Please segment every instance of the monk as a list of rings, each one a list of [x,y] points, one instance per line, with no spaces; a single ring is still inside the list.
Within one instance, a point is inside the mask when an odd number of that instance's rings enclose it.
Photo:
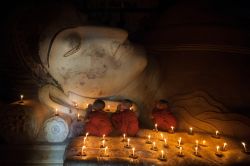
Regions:
[[[112,131],[112,126],[108,113],[104,111],[105,106],[105,102],[102,100],[99,99],[95,100],[92,106],[92,110],[88,113],[87,112],[86,119],[87,117],[86,121],[87,121],[85,125],[85,133],[87,133],[87,132],[91,135],[96,136],[100,136],[104,135],[108,136]]]
[[[132,100],[126,99],[119,104],[117,109],[118,109],[116,113],[112,114],[111,119],[113,125],[115,129],[118,134],[125,134],[129,136],[135,136],[137,133],[139,129],[139,126],[137,116],[136,114],[131,108],[133,104]]]
[[[152,119],[155,125],[156,123],[157,125],[158,130],[163,131],[170,131],[171,127],[171,126],[176,127],[176,119],[175,117],[170,110],[169,107],[168,101],[164,100],[160,100],[156,102],[155,107],[152,111]]]

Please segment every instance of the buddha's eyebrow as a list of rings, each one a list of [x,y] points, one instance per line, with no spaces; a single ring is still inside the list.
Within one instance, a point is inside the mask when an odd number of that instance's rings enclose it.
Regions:
[[[49,68],[49,59],[52,46],[55,39],[58,35],[60,33],[65,30],[78,27],[79,26],[72,26],[70,27],[66,27],[59,30],[53,35],[51,40],[50,41],[48,50],[47,55],[47,59],[46,57],[47,60],[47,64]]]

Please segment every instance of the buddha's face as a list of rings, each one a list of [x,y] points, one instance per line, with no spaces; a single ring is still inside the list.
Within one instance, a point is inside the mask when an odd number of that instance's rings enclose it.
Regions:
[[[136,79],[142,72],[146,66],[147,60],[144,51],[130,44],[127,40],[127,32],[119,29],[98,27],[87,27],[78,27],[64,30],[57,34],[51,44],[51,48],[48,55],[48,64],[46,65],[47,69],[51,75],[62,87],[66,94],[70,92],[83,96],[90,97],[101,97],[114,95]]]

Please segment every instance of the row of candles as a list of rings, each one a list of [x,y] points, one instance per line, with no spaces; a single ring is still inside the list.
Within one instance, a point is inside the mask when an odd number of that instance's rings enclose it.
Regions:
[[[226,141],[221,149],[217,144],[216,148],[216,152],[215,154],[220,157],[223,154],[218,150],[224,151],[228,150],[226,148],[227,144]],[[182,149],[183,151],[182,145],[181,147],[182,142],[182,138],[181,137],[178,139],[178,143],[177,148],[179,148],[179,151],[178,156],[183,156]],[[101,148],[104,148],[104,156],[107,156],[107,150],[108,148],[109,147],[105,146],[105,135],[103,135]],[[148,139],[145,143],[152,144],[152,146],[151,150],[157,150],[155,142],[151,142],[150,138],[152,137],[149,135],[148,134]],[[196,140],[195,148],[195,152],[193,153],[197,156],[200,156],[198,152],[199,142],[200,141]],[[245,142],[241,142],[242,145],[244,149],[243,152],[249,154],[250,154],[250,151],[247,149],[246,144]],[[162,132],[161,135],[161,141],[164,141],[164,147],[168,148],[167,140],[168,139],[164,138]],[[84,145],[83,145],[81,154],[83,155],[84,154],[84,149],[86,148],[85,144],[86,138],[87,140],[88,133],[86,133],[86,135],[84,139]],[[219,139],[220,137],[220,135],[218,130],[216,130],[215,133],[215,135],[211,135],[215,138]],[[137,157],[134,155],[135,149],[133,146],[132,150],[132,154],[129,156],[133,158]],[[191,127],[190,126],[188,135],[193,135],[193,128]],[[127,141],[127,145],[124,147],[131,148],[130,143],[129,145],[130,140],[128,137]],[[168,132],[172,134],[176,131],[174,131],[174,126],[171,126],[171,130]],[[20,98],[20,103],[23,103],[24,94],[23,96],[21,93]],[[164,159],[164,152],[165,151],[161,150],[161,159]],[[203,140],[201,146],[207,146],[205,140]],[[159,125],[155,124],[155,128],[154,130],[158,132],[158,126]],[[124,133],[123,135],[123,141],[127,140],[126,139],[126,135]],[[80,115],[78,112],[77,116],[77,120],[80,120]],[[58,116],[58,109],[55,110],[55,115]],[[79,107],[78,106],[76,102],[75,104],[75,108]],[[87,108],[88,106],[90,104],[87,104]]]
[[[130,156],[128,157],[135,159],[139,157],[136,155],[135,154],[135,148],[131,146],[130,142],[130,138],[126,138],[126,134],[123,134],[122,142],[126,142],[126,144],[124,146],[125,148],[132,149],[132,153],[128,155]],[[198,157],[202,157],[201,156],[198,150],[199,150],[200,146],[207,147],[206,141],[204,139],[201,144],[196,139],[194,148],[194,152],[193,154]],[[103,135],[101,141],[101,143],[100,148],[104,149],[103,154],[102,152],[101,157],[109,157],[107,150],[108,150],[108,146],[106,146],[105,141],[106,140],[105,135]],[[217,145],[215,155],[219,157],[221,157],[224,155],[220,152],[223,151],[227,151],[227,146],[229,145],[225,142],[224,142],[222,147],[221,147]],[[179,137],[178,141],[177,139],[178,144],[176,146],[179,150],[177,154],[178,157],[182,157],[184,156],[183,149],[182,145],[183,145],[182,137]],[[151,135],[148,135],[146,142],[146,144],[152,144],[152,146],[150,149],[154,151],[158,151],[158,149],[156,145],[156,142],[152,141],[151,140]],[[86,142],[88,135],[88,133],[87,132],[84,138],[81,153],[82,156],[86,156],[85,150],[86,146]],[[164,152],[164,150],[161,150],[158,159],[162,161],[166,161],[166,155]],[[168,148],[168,145],[167,138],[164,138],[163,134],[161,133],[160,141],[164,141],[164,144],[163,144],[165,148]],[[248,154],[249,154],[249,151],[247,150],[246,143],[242,142],[244,149],[243,153],[244,152]],[[219,133],[217,130],[215,135],[218,135]]]

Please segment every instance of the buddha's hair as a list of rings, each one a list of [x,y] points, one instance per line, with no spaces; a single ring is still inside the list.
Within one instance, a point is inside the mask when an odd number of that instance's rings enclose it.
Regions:
[[[93,104],[93,109],[97,111],[101,110],[105,108],[105,102],[104,101],[100,99],[96,99]]]

